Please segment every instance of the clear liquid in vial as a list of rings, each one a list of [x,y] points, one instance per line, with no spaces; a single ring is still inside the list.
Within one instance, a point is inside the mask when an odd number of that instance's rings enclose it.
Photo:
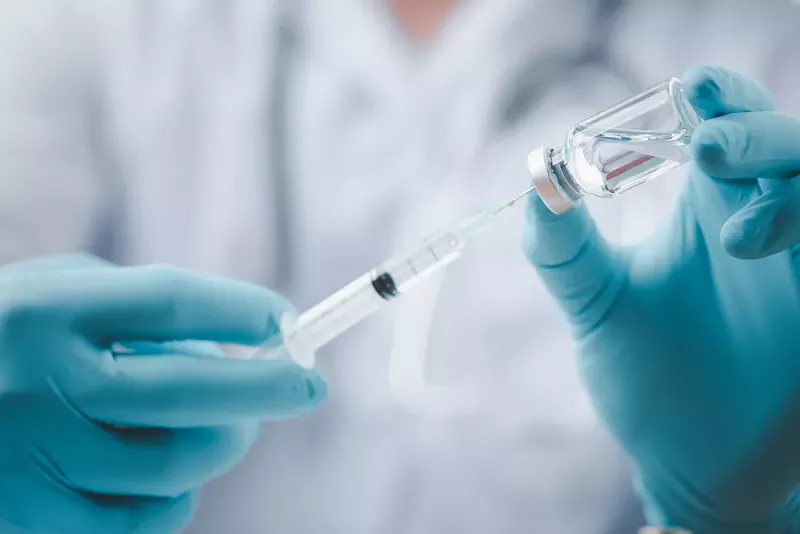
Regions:
[[[671,170],[689,161],[689,156],[686,149],[694,129],[700,121],[685,96],[679,79],[672,79],[589,119],[575,126],[571,131],[563,148],[554,154],[553,163],[566,166],[579,193],[603,197],[618,195],[633,187]]]

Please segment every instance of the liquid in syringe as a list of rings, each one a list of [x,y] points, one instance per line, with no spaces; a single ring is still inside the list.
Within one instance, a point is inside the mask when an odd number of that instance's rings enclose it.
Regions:
[[[475,216],[454,227],[436,233],[425,239],[414,252],[390,259],[382,265],[358,278],[296,318],[287,316],[282,319],[281,325],[284,347],[295,361],[306,367],[314,366],[316,351],[344,332],[381,309],[388,303],[411,289],[414,285],[458,259],[469,238],[491,225],[497,217],[534,189],[530,188],[499,208]]]

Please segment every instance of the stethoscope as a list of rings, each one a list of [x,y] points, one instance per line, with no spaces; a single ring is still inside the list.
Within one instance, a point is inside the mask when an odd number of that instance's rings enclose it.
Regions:
[[[619,80],[634,94],[645,87],[634,72],[612,57],[607,43],[616,21],[616,17],[625,7],[627,0],[597,0],[591,7],[594,11],[593,23],[586,44],[577,54],[553,54],[540,58],[521,69],[505,94],[501,94],[489,125],[490,137],[499,135],[515,126],[531,112],[550,90],[565,80],[579,68],[598,67]],[[290,185],[291,175],[287,144],[290,121],[288,114],[294,55],[301,38],[299,24],[303,2],[288,0],[281,3],[275,35],[273,63],[270,120],[266,133],[271,144],[271,173],[274,185],[274,195],[271,204],[277,236],[276,272],[275,283],[277,287],[288,287],[292,281],[293,231],[290,209],[291,191]],[[390,382],[396,400],[409,410],[421,415],[437,417],[470,412],[476,409],[473,396],[458,384],[442,388],[429,386],[424,379],[424,362],[428,344],[430,320],[435,310],[442,277],[427,285],[427,292],[404,308],[402,302],[395,325],[395,340],[404,340],[402,346],[395,342],[390,359]],[[441,198],[447,198],[446,189],[455,185],[444,183]]]

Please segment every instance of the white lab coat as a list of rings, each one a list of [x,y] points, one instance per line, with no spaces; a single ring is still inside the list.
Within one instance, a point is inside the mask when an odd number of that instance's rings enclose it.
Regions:
[[[299,33],[302,43],[292,55],[283,136],[288,180],[283,184],[273,176],[275,67],[277,2],[190,0],[157,1],[28,0],[0,5],[0,255],[3,261],[68,250],[97,250],[122,263],[166,262],[274,286],[305,308],[429,230],[525,188],[525,152],[543,142],[559,142],[572,123],[646,85],[698,63],[721,63],[755,76],[786,96],[798,74],[782,66],[800,21],[799,9],[779,0],[760,2],[638,2],[627,10],[609,41],[617,66],[634,74],[623,78],[591,64],[565,74],[513,124],[498,132],[492,130],[508,88],[525,87],[521,68],[554,51],[567,55],[581,50],[592,19],[586,1],[509,0],[464,2],[422,67],[373,1],[313,2]],[[206,490],[192,531],[288,534],[603,532],[615,527],[629,496],[624,461],[598,425],[573,373],[568,328],[518,249],[520,221],[513,216],[468,250],[462,262],[385,313],[354,329],[320,354],[320,367],[331,382],[330,403],[307,419],[265,426],[263,437],[242,465]],[[681,181],[676,177],[638,189],[615,202],[593,203],[605,234],[622,243],[642,239],[666,213]],[[419,382],[396,380],[397,367],[424,360],[426,382],[467,384],[478,402],[453,413],[439,413],[420,400]],[[556,58],[533,69],[534,77]]]

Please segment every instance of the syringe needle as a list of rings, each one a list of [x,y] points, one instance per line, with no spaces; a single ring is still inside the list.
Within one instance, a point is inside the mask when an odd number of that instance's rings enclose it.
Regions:
[[[532,185],[522,193],[512,199],[499,207],[495,209],[494,213],[498,213],[506,209],[511,207],[519,201],[531,193],[535,191],[536,187]]]
[[[281,326],[285,348],[296,361],[307,366],[313,365],[315,351],[345,331],[382,308],[385,303],[395,298],[429,275],[440,270],[457,259],[469,238],[492,225],[499,214],[533,191],[533,186],[495,210],[488,210],[466,220],[456,226],[433,234],[416,250],[410,254],[393,258],[378,268],[355,280],[292,321],[287,322]]]
[[[490,226],[495,217],[514,205],[520,200],[535,191],[535,186],[531,186],[523,192],[495,209],[485,211],[463,222],[456,231],[458,235],[465,239]]]

